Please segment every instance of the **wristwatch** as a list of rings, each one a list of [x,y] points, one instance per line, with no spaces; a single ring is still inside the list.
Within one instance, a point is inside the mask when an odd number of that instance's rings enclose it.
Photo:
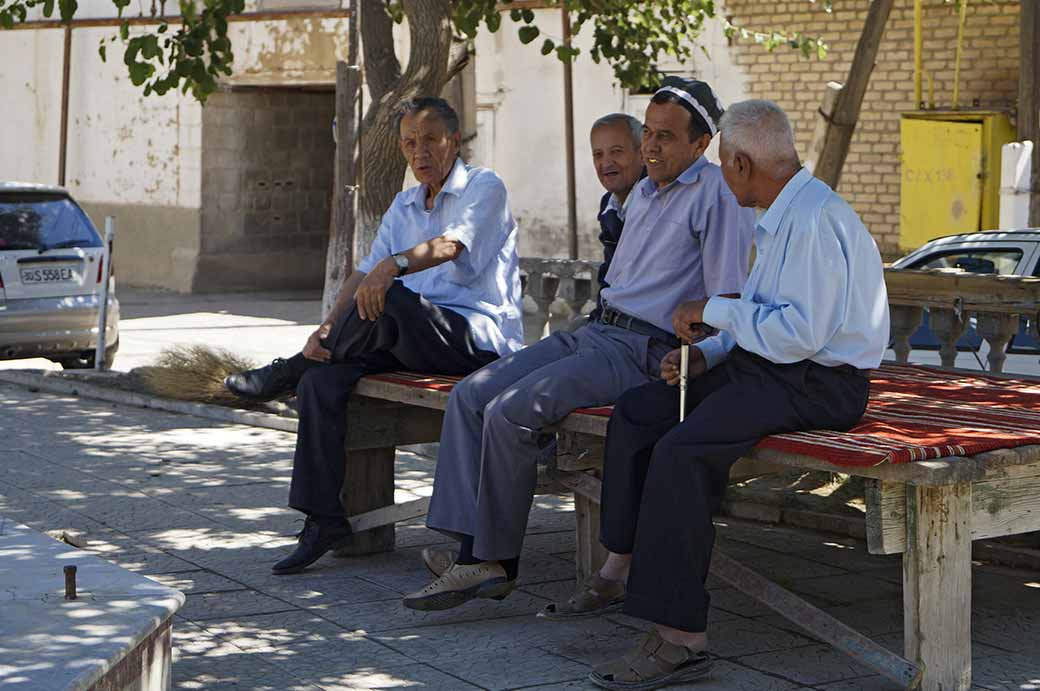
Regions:
[[[394,254],[392,256],[395,263],[398,268],[398,277],[402,276],[408,271],[409,265],[409,261],[406,255],[402,254]]]

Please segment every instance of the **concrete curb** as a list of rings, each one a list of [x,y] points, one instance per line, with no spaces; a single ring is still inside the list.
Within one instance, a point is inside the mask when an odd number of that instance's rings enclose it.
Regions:
[[[0,370],[0,382],[38,389],[50,393],[73,395],[137,407],[191,415],[203,418],[296,433],[298,426],[298,420],[268,413],[249,411],[208,404],[160,398],[82,381],[75,381],[63,377],[58,373],[27,370]]]

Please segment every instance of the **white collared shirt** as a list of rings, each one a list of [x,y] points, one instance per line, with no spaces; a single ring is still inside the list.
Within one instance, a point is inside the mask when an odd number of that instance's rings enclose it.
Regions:
[[[458,158],[444,185],[435,198],[432,210],[426,208],[427,185],[419,185],[400,192],[384,215],[369,255],[357,266],[359,271],[368,273],[382,260],[440,236],[460,242],[465,248],[457,258],[426,270],[406,275],[400,279],[406,287],[438,306],[453,310],[466,318],[478,347],[504,355],[517,351],[523,346],[522,301],[517,244],[517,226],[510,212],[506,188],[497,174],[487,168],[469,167]]]

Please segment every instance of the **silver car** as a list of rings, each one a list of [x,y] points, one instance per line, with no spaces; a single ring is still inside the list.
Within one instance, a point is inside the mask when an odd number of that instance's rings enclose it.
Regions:
[[[41,357],[60,363],[65,369],[94,367],[98,342],[99,309],[104,255],[103,239],[88,217],[64,189],[24,183],[0,183],[0,360]],[[105,346],[105,367],[110,367],[118,348],[119,304],[114,294],[114,279],[110,278]]]
[[[1040,227],[1015,230],[991,231],[953,235],[934,239],[892,264],[893,268],[914,269],[958,268],[971,273],[1040,277]],[[1027,319],[1022,319],[1019,330],[1008,345],[1007,352],[1013,354],[1034,354],[1040,352],[1040,347],[1035,328]],[[929,332],[926,314],[925,323],[909,340],[913,349],[939,349],[938,340]],[[958,350],[979,351],[982,341],[971,324],[958,343]]]

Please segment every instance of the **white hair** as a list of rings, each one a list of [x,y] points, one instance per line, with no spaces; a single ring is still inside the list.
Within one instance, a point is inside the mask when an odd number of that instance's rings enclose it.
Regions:
[[[752,99],[733,104],[725,111],[718,128],[734,155],[739,152],[749,157],[753,164],[772,177],[778,177],[799,166],[800,162],[795,146],[793,132],[789,119],[780,106],[770,100]]]
[[[628,130],[636,149],[640,148],[642,136],[642,122],[633,116],[626,113],[611,113],[597,119],[593,124],[589,132],[594,131],[600,127],[616,125],[626,126]]]

